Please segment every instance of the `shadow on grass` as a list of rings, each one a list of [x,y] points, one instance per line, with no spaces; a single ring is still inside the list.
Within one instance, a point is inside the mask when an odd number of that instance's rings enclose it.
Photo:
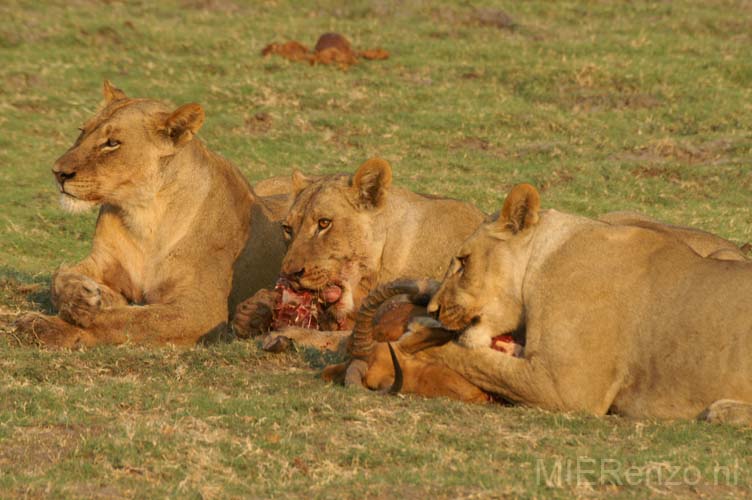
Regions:
[[[293,347],[284,352],[275,354],[264,350],[262,346],[263,342],[260,338],[250,340],[255,343],[259,353],[266,353],[267,355],[283,357],[287,356],[298,357],[311,369],[319,371],[328,365],[341,363],[347,360],[347,355],[342,354],[329,351],[322,352],[315,348],[293,344]],[[228,341],[228,343],[233,341],[244,342],[236,338]]]
[[[345,361],[347,357],[339,353],[329,351],[323,352],[313,348],[300,346],[296,348],[297,352],[301,355],[304,361],[313,369],[320,370],[329,365],[341,363]]]
[[[51,315],[54,311],[51,300],[50,291],[50,276],[45,274],[31,274],[22,272],[6,266],[0,266],[0,304],[26,309],[35,309]]]

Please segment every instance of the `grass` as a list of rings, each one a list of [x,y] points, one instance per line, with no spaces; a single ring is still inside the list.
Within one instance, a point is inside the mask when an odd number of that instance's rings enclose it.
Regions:
[[[667,2],[394,2],[176,0],[160,2],[8,1],[0,5],[0,327],[7,334],[15,314],[26,308],[50,309],[47,289],[51,273],[61,262],[74,262],[87,254],[95,216],[71,217],[58,209],[49,168],[77,136],[76,128],[97,108],[102,78],[109,78],[130,95],[204,104],[208,118],[200,134],[211,147],[233,160],[252,181],[298,169],[312,173],[349,171],[376,153],[393,163],[396,182],[417,190],[469,199],[488,212],[498,209],[509,186],[528,181],[542,188],[544,206],[591,215],[610,210],[639,210],[668,221],[697,226],[741,243],[752,240],[749,203],[752,180],[752,6],[747,1]],[[325,385],[314,376],[319,361],[301,353],[275,357],[243,342],[184,351],[127,346],[76,352],[43,351],[17,346],[10,335],[0,335],[0,497],[49,497],[486,496],[565,497],[576,495],[743,497],[752,495],[752,432],[734,427],[561,415],[521,408],[468,406],[447,401],[379,397]],[[359,48],[384,47],[392,53],[388,61],[362,63],[346,71],[259,57],[268,42],[297,39],[311,47],[320,33],[341,31]]]

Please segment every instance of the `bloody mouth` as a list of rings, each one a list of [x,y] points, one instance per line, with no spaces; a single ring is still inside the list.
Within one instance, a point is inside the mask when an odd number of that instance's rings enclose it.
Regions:
[[[329,308],[336,307],[342,297],[343,289],[341,285],[336,283],[329,283],[319,291],[302,288],[284,278],[279,278],[274,289],[279,292],[278,298],[274,308],[273,330],[279,330],[288,326],[293,326],[311,329],[319,329]]]

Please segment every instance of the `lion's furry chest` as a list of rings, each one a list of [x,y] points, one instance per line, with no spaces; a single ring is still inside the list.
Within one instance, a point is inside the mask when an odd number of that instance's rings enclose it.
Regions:
[[[115,274],[116,285],[130,302],[140,304],[164,302],[174,296],[179,284],[193,279],[195,270],[191,270],[191,262],[197,266],[203,255],[198,243],[192,245],[185,243],[196,240],[194,215],[189,212],[178,218],[171,224],[164,224],[165,217],[157,218],[154,213],[140,219],[139,225],[134,227],[132,219],[125,221],[121,217],[111,222],[106,221],[111,227],[100,234],[100,248],[106,249],[101,253],[113,261],[110,267],[119,271]]]

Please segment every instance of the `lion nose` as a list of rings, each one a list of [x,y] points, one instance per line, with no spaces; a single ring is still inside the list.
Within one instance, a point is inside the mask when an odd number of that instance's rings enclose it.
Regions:
[[[438,303],[431,301],[428,306],[427,309],[428,314],[433,318],[439,321],[440,321],[441,307]]]
[[[62,185],[66,181],[71,179],[75,177],[75,172],[69,172],[59,171],[53,170],[53,173],[58,182]]]
[[[440,307],[437,301],[433,300],[431,300],[428,305],[427,308],[427,312],[428,312],[436,316],[438,316],[439,311]]]
[[[305,272],[305,268],[300,267],[296,270],[288,271],[290,270],[285,270],[283,275],[287,279],[294,282],[299,283]]]

